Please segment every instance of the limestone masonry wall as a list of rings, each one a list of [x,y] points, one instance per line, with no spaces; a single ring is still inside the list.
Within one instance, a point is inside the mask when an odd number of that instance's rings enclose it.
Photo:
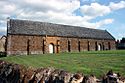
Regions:
[[[125,83],[125,77],[121,76],[118,72],[117,74],[112,71],[113,70],[107,71],[109,72],[104,75],[103,75],[98,78],[92,74],[93,75],[85,75],[82,73],[81,72],[77,73],[71,73],[66,71],[62,69],[55,69],[51,67],[47,68],[40,68],[38,69],[30,67],[27,67],[17,64],[10,63],[3,61],[0,60],[0,83]]]
[[[73,52],[86,51],[103,50],[111,50],[116,49],[115,44],[115,40],[113,40],[91,39],[78,38],[64,37],[48,36],[37,36],[33,35],[35,36],[21,35],[8,35],[7,40],[8,41],[7,44],[7,54],[10,55],[15,55],[19,54],[22,55],[27,54],[25,55],[30,54],[39,54],[50,53],[50,49],[51,49],[53,53],[68,52]],[[53,47],[52,49],[49,47],[50,43]]]

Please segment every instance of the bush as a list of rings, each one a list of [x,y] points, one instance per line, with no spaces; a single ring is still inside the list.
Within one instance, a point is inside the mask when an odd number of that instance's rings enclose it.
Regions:
[[[6,52],[0,52],[0,57],[6,57]]]

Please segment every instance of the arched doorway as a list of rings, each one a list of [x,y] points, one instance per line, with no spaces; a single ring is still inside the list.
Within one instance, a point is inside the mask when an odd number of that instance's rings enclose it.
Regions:
[[[102,50],[101,49],[101,44],[98,44],[98,51]]]
[[[5,52],[6,50],[6,39],[7,39],[5,35],[1,37],[0,40],[0,50],[1,52]]]
[[[49,46],[49,53],[54,53],[54,44],[50,43]]]

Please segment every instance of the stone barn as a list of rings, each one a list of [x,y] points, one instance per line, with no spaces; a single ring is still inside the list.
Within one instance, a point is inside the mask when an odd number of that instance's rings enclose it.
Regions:
[[[66,25],[56,24],[44,22],[31,21],[25,20],[9,19],[7,23],[7,32],[6,49],[7,55],[23,55],[36,54],[53,53],[72,52],[88,51],[107,50],[111,50],[116,49],[115,44],[115,39],[109,32],[105,30],[93,29],[83,27]]]

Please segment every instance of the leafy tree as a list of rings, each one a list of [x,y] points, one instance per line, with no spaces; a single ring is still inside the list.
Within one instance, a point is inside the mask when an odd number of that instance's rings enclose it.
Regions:
[[[125,37],[123,37],[121,41],[121,43],[125,43]]]

